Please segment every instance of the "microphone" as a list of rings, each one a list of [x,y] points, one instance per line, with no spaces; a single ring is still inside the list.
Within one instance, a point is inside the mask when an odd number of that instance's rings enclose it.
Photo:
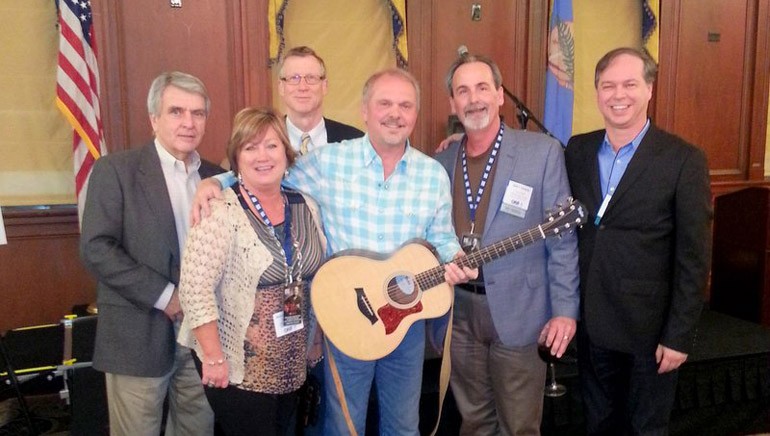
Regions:
[[[540,130],[542,132],[558,141],[564,149],[565,145],[557,138],[533,115],[531,110],[519,99],[502,84],[502,88],[505,96],[509,97],[514,103],[518,111],[517,117],[522,129],[526,129],[527,122],[531,120]]]
[[[468,54],[468,49],[466,45],[460,45],[457,50],[458,57],[462,57],[464,55]]]

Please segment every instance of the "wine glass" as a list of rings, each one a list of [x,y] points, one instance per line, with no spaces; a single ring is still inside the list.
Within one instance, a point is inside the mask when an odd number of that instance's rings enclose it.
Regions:
[[[555,371],[555,362],[559,360],[556,356],[552,355],[550,348],[543,343],[538,343],[538,353],[541,359],[548,364],[548,377],[549,381],[544,390],[544,396],[553,398],[562,396],[566,394],[567,390],[564,385],[557,383]]]

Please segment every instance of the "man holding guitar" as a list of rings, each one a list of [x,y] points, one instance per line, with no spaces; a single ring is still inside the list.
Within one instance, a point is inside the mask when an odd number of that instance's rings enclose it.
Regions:
[[[576,235],[565,231],[560,238],[544,238],[521,250],[484,265],[478,279],[456,287],[451,353],[452,366],[451,387],[462,417],[461,435],[494,434],[539,434],[546,369],[537,352],[538,341],[549,345],[552,354],[560,357],[575,334],[579,305]],[[511,129],[500,120],[499,109],[504,100],[501,72],[491,59],[464,53],[452,64],[446,80],[452,110],[465,127],[465,135],[436,157],[449,172],[453,188],[453,222],[464,249],[470,253],[515,233],[538,226],[550,210],[567,201],[570,194],[562,149],[557,141],[543,134]]]
[[[404,70],[393,68],[376,73],[368,79],[363,90],[362,116],[369,131],[364,137],[311,150],[290,169],[286,181],[288,185],[315,198],[321,209],[330,253],[353,249],[388,254],[412,238],[424,239],[434,246],[443,262],[447,262],[462,253],[452,226],[450,182],[440,164],[410,146],[408,138],[414,128],[419,108],[419,87],[413,76]],[[383,357],[372,360],[355,359],[342,353],[333,343],[329,343],[325,365],[325,393],[327,400],[325,435],[364,434],[368,399],[372,383],[376,381],[380,415],[380,434],[419,435],[419,402],[421,390],[425,340],[424,320],[413,323],[395,349]],[[477,277],[479,271],[446,263],[443,280],[452,285]],[[193,214],[207,208],[206,200],[220,190],[216,182],[204,181],[196,196]],[[349,274],[367,274],[366,268],[350,268]],[[341,389],[336,388],[335,379],[339,380]]]

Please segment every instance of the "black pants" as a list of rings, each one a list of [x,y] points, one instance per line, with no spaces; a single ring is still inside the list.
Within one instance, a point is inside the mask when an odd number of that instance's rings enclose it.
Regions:
[[[667,435],[670,416],[675,396],[678,371],[657,375],[657,365],[653,349],[639,354],[631,354],[602,348],[592,344],[581,325],[578,336],[578,357],[581,387],[584,404],[587,430],[587,435]]]
[[[219,388],[210,388],[204,385],[204,391],[208,401],[212,408],[218,429],[226,436],[250,436],[254,435],[267,436],[285,436],[295,412],[297,405],[298,395],[297,391],[286,394],[270,394],[248,391],[232,386],[223,389]],[[201,362],[193,351],[197,371],[202,374]]]

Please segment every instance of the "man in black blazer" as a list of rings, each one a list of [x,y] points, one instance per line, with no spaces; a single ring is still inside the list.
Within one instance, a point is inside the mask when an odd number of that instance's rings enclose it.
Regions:
[[[623,434],[666,434],[675,393],[677,369],[684,362],[693,345],[709,268],[712,211],[708,169],[705,154],[699,149],[655,127],[646,117],[657,67],[648,55],[635,49],[621,48],[609,52],[597,63],[595,79],[598,106],[606,129],[572,137],[566,149],[566,164],[573,195],[584,203],[590,215],[588,221],[579,231],[579,259],[581,279],[581,319],[578,338],[580,378],[585,407],[588,434],[618,435]]]
[[[99,317],[94,354],[94,367],[106,373],[106,381],[111,435],[160,435],[164,400],[168,394],[169,409],[165,435],[211,435],[213,431],[213,414],[204,396],[200,377],[195,369],[190,350],[176,344],[175,324],[182,316],[176,287],[179,279],[180,257],[189,224],[190,201],[200,180],[220,172],[220,168],[201,160],[196,150],[203,136],[210,105],[206,89],[199,79],[182,72],[162,73],[153,81],[148,97],[148,107],[155,140],[143,147],[108,155],[97,160],[92,173],[84,211],[80,250],[85,265],[97,279]]]
[[[305,46],[293,47],[285,53],[279,68],[279,76],[278,91],[286,107],[286,124],[290,141],[295,150],[302,154],[322,145],[339,142],[343,140],[361,137],[365,134],[357,128],[323,117],[323,100],[328,91],[327,73],[324,61],[313,49]]]
[[[352,126],[327,118],[323,116],[323,100],[328,91],[327,73],[324,61],[312,48],[305,46],[297,46],[288,50],[283,57],[278,72],[279,79],[278,90],[286,109],[286,125],[290,143],[298,153],[303,154],[328,143],[334,143],[363,136],[364,132]],[[306,428],[304,433],[309,436],[322,434],[325,409],[325,397],[319,391],[318,398],[310,400],[318,403],[314,411],[307,410],[308,404],[301,404],[297,425]],[[323,365],[316,365],[311,373],[315,380],[308,383],[318,382],[316,389],[322,389],[324,376]],[[307,383],[304,389],[308,389]]]

